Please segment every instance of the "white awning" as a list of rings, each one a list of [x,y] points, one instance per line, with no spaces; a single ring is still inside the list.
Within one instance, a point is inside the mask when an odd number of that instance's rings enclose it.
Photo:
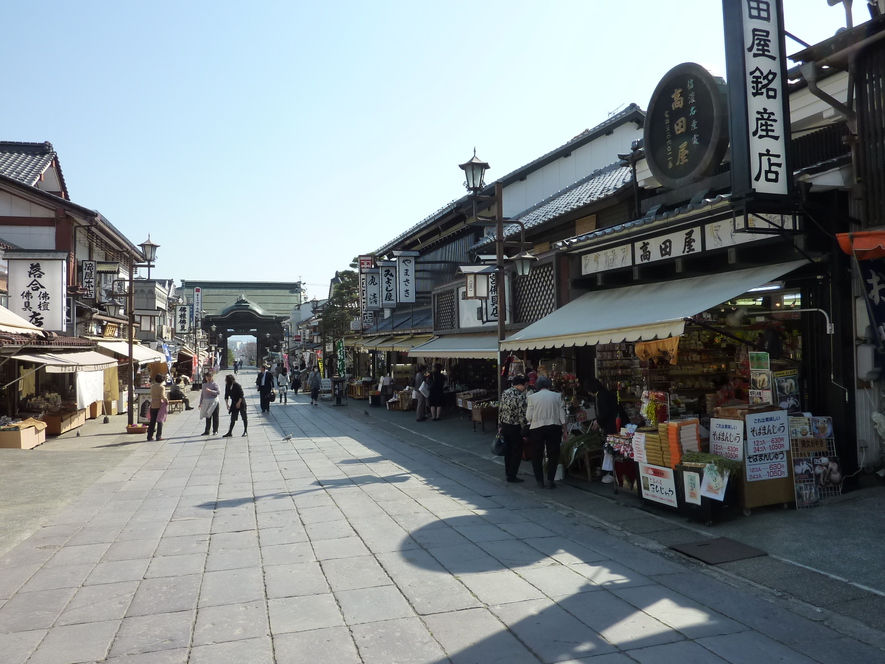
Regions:
[[[133,344],[132,351],[132,356],[135,361],[141,364],[160,362],[166,362],[166,356],[161,352],[139,344]],[[128,342],[115,340],[113,341],[98,341],[97,345],[102,348],[122,357],[129,358],[129,347]]]
[[[498,351],[498,340],[496,332],[487,334],[454,334],[435,338],[426,343],[414,347],[408,351],[409,357],[470,359],[497,359]]]
[[[684,318],[690,317],[780,277],[804,265],[806,261],[794,262],[643,285],[637,285],[587,293],[509,337],[501,345],[503,350],[545,349],[563,347],[652,340],[681,335],[684,330]]]
[[[117,366],[117,361],[102,354],[94,351],[79,351],[66,353],[60,352],[54,352],[18,354],[11,357],[16,360],[44,365],[47,373],[75,373],[81,371],[97,371]]]
[[[43,329],[30,323],[30,322],[5,307],[0,307],[0,331],[15,334],[26,334],[31,335],[43,333]]]

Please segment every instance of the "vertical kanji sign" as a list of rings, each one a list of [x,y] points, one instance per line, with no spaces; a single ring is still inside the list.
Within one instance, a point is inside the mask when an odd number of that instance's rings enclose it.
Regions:
[[[381,284],[379,270],[376,268],[365,271],[366,279],[366,309],[371,312],[383,309],[381,302]]]
[[[193,314],[194,318],[193,323],[196,327],[196,321],[201,317],[202,305],[203,300],[201,287],[194,287],[194,305]]]
[[[97,266],[95,261],[83,260],[82,263],[82,285],[86,291],[85,297],[89,299],[96,299],[96,268]]]
[[[729,115],[732,159],[732,195],[738,198],[759,194],[766,198],[788,197],[792,190],[792,174],[788,152],[790,141],[790,119],[787,86],[782,0],[723,0],[727,69],[729,84]]]
[[[415,303],[415,274],[416,256],[399,255],[396,260],[396,269],[398,281],[398,289],[397,297],[399,303]]]
[[[380,274],[381,300],[382,308],[389,309],[394,309],[397,304],[397,276],[396,263],[383,263],[379,264]]]
[[[176,305],[175,332],[178,335],[185,335],[189,330],[189,320],[190,318],[188,305]]]
[[[65,260],[42,258],[25,258],[19,259],[8,257],[8,291],[9,309],[34,325],[45,330],[58,331],[65,331],[66,296],[65,289]]]

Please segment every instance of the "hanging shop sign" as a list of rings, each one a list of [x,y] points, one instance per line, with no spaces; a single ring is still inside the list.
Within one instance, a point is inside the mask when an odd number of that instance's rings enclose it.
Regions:
[[[723,0],[723,7],[727,76],[730,83],[728,93],[731,157],[732,195],[737,199],[760,194],[767,199],[786,199],[792,191],[792,171],[787,147],[790,143],[790,131],[782,0]]]
[[[383,263],[379,264],[380,275],[381,303],[383,309],[392,309],[396,307],[397,301],[397,272],[395,263]]]
[[[789,437],[788,414],[783,410],[769,412],[748,414],[745,419],[747,432],[746,477],[748,482],[752,482],[780,478],[785,478],[789,476],[787,453],[789,446]]]
[[[372,269],[374,266],[374,257],[370,255],[362,255],[358,257],[359,271],[362,272]]]
[[[396,261],[397,287],[397,299],[399,303],[415,303],[416,299],[416,266],[418,252],[410,251],[399,251],[394,253]]]
[[[857,261],[861,278],[861,284],[864,289],[866,305],[872,328],[880,349],[885,349],[885,259],[869,259]]]
[[[366,278],[365,301],[365,307],[367,311],[372,312],[382,309],[381,300],[381,283],[379,270],[377,268],[364,271]]]
[[[642,463],[638,464],[640,482],[639,483],[642,498],[663,504],[672,507],[678,507],[677,492],[673,469]]]
[[[497,273],[489,273],[488,297],[483,301],[481,306],[483,323],[497,323],[499,314],[499,299],[497,283]]]
[[[86,292],[85,297],[89,299],[96,299],[96,279],[97,273],[96,269],[97,265],[95,261],[82,260],[81,264],[82,268],[81,283]]]
[[[629,267],[633,266],[633,257],[631,245],[624,245],[582,255],[582,275],[587,275],[620,268]]]
[[[710,176],[723,159],[728,145],[726,90],[724,81],[711,75],[707,70],[695,63],[683,63],[670,70],[659,82],[650,100],[644,131],[644,143],[648,166],[657,181],[671,189],[676,189]]]
[[[189,320],[190,318],[188,305],[176,305],[175,328],[175,333],[179,335],[187,333],[189,329]]]
[[[8,267],[8,308],[32,324],[45,330],[64,331],[66,312],[65,276],[66,260],[34,255],[27,257],[15,258],[7,251]]]
[[[203,303],[203,295],[201,287],[195,287],[193,296],[194,306],[193,314],[194,318],[194,326],[196,326],[197,319],[201,316],[200,312],[202,311]]]

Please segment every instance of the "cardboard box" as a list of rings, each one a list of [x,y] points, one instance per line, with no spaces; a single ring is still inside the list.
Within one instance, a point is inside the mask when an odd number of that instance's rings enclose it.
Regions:
[[[38,430],[34,426],[23,429],[0,430],[0,448],[23,449],[31,449],[45,442],[46,430]]]
[[[87,412],[87,419],[95,419],[102,415],[103,415],[103,409],[104,401],[96,401],[89,405],[86,410]]]
[[[112,415],[118,415],[118,400],[106,400],[104,403],[104,410],[105,414]]]

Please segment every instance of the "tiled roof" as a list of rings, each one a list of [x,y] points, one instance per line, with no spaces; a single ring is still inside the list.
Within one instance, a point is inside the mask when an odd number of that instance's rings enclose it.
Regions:
[[[47,142],[39,143],[4,141],[0,141],[0,173],[30,186],[37,186],[40,176],[50,165],[57,155],[51,143]]]
[[[526,230],[540,226],[546,222],[579,208],[612,195],[632,181],[632,174],[629,166],[621,166],[617,163],[596,171],[516,216],[524,225]],[[517,235],[521,229],[515,223],[504,226],[504,238]],[[493,233],[474,245],[471,249],[477,249],[493,243],[495,239]]]
[[[381,320],[374,326],[364,331],[365,336],[385,332],[389,334],[395,332],[404,332],[410,329],[432,328],[432,312],[430,307],[421,307],[414,310],[395,311],[393,315],[387,318]]]
[[[458,205],[467,199],[466,195],[459,200],[451,202],[442,208],[433,213],[375,251],[374,254],[380,256],[391,250],[401,241],[413,235],[423,228],[428,227],[435,221],[449,212],[454,210]]]

